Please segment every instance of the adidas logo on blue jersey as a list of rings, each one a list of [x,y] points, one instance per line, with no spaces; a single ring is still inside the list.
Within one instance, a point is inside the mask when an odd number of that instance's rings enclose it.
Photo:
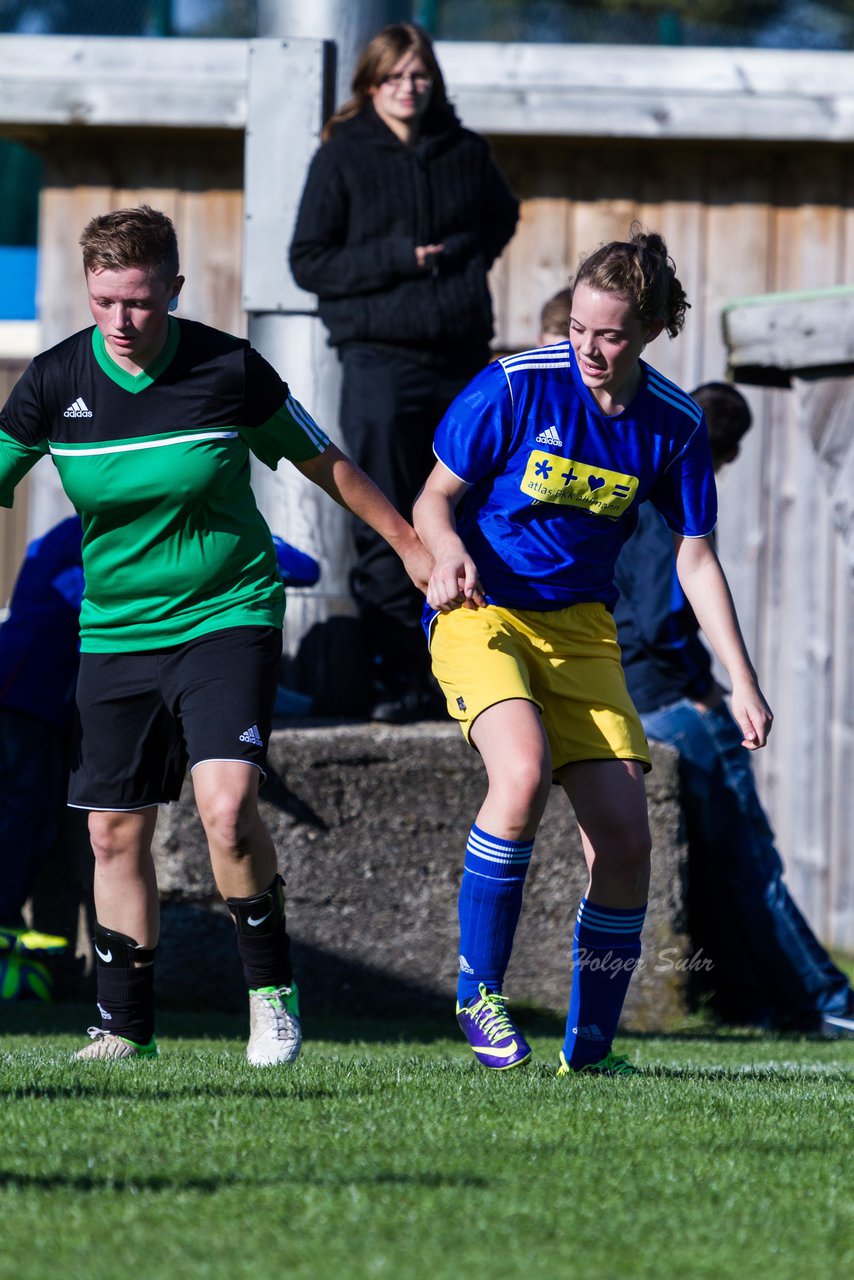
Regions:
[[[257,725],[253,725],[245,731],[239,735],[239,741],[257,746],[262,746],[262,740],[258,730]]]
[[[563,443],[556,426],[552,425],[537,434],[535,438],[535,442],[556,447],[562,447]]]
[[[93,417],[93,413],[88,408],[85,402],[82,398],[78,397],[63,413],[64,418],[89,418]]]

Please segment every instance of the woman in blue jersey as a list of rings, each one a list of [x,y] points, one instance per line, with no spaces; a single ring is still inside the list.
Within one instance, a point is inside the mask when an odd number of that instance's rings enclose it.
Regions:
[[[94,217],[80,240],[93,325],[33,359],[0,413],[0,505],[11,506],[15,485],[47,453],[82,520],[85,587],[80,621],[81,655],[69,805],[87,810],[95,864],[95,964],[101,1025],[90,1029],[91,1041],[77,1057],[113,1059],[155,1057],[153,969],[159,926],[159,903],[151,847],[159,804],[178,798],[188,763],[196,801],[207,839],[214,878],[234,920],[250,1005],[249,1061],[260,1066],[292,1061],[299,1053],[301,1032],[276,849],[258,811],[258,789],[266,758],[282,640],[283,592],[271,535],[255,503],[250,483],[250,451],[274,470],[282,458],[372,527],[399,554],[414,585],[426,586],[430,561],[413,531],[364,473],[332,444],[269,364],[243,340],[170,314],[183,286],[174,227],[164,214],[143,206]]]
[[[639,960],[650,873],[650,841],[643,774],[650,767],[647,744],[623,677],[612,614],[616,557],[636,525],[639,503],[651,499],[672,529],[680,580],[709,640],[731,677],[733,710],[749,750],[764,745],[772,718],[747,655],[728,588],[710,538],[716,517],[716,496],[707,435],[699,406],[641,359],[643,349],[665,329],[672,338],[682,329],[687,301],[662,237],[634,229],[631,241],[606,244],[582,262],[574,283],[569,342],[503,359],[487,367],[454,402],[438,428],[434,448],[438,461],[415,507],[415,526],[435,561],[427,593],[433,667],[452,714],[483,759],[489,786],[468,839],[461,891],[458,1021],[480,1063],[502,1070],[527,1062],[531,1051],[507,1012],[502,986],[521,906],[524,879],[552,781],[561,783],[576,813],[590,877],[574,930],[572,988],[559,1072],[632,1073],[634,1067],[611,1048],[631,974]]]

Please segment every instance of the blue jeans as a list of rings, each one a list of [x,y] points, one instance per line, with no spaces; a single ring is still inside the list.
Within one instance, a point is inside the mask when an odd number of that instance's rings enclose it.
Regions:
[[[718,1010],[729,1019],[809,1029],[818,1024],[821,1014],[844,1012],[850,988],[846,976],[835,966],[794,903],[783,880],[783,867],[769,823],[758,798],[748,751],[741,745],[742,733],[725,704],[707,711],[684,699],[641,717],[648,737],[675,747],[679,753],[682,796],[689,850],[688,921],[694,947],[701,947],[715,965],[706,977]]]

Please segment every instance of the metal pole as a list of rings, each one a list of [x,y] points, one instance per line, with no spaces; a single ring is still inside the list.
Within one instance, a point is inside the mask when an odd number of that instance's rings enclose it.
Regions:
[[[347,582],[353,559],[349,517],[290,467],[283,463],[274,474],[260,465],[253,467],[253,484],[260,507],[273,531],[316,557],[321,565],[321,579],[317,589],[290,592],[284,638],[286,655],[293,660],[300,653],[300,670],[309,672],[310,692],[322,697],[327,709],[350,710],[363,691],[346,688],[354,669],[340,649],[339,630],[329,629],[330,620],[355,614]],[[249,340],[279,370],[297,397],[333,439],[340,443],[338,420],[341,378],[337,355],[327,346],[325,329],[316,314],[316,300],[293,287],[275,311],[253,309],[248,287]],[[258,36],[330,41],[335,49],[335,106],[349,96],[352,73],[358,54],[374,33],[388,23],[409,18],[411,5],[397,0],[315,0],[258,0]],[[277,254],[287,255],[291,229],[283,217]],[[305,169],[289,177],[302,191]],[[247,237],[253,236],[253,223],[248,222]],[[312,635],[307,646],[302,644],[309,631]],[[251,117],[247,122],[247,131],[254,129]]]
[[[335,43],[337,54],[335,105],[339,104],[349,96],[352,73],[359,54],[366,43],[380,28],[392,22],[410,20],[412,7],[408,0],[312,0],[311,4],[303,0],[257,0],[257,35],[330,40]]]

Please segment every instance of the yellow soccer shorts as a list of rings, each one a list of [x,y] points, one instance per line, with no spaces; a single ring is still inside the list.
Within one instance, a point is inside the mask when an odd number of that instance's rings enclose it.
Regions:
[[[433,671],[446,697],[449,714],[457,721],[469,743],[472,724],[483,711],[505,700],[519,698],[531,701],[539,708],[551,750],[553,769],[579,761],[616,759],[637,760],[649,771],[650,761],[646,735],[627,691],[613,617],[600,602],[577,604],[555,611],[519,611],[492,605],[476,610],[461,608],[438,616],[433,628],[431,647]]]

